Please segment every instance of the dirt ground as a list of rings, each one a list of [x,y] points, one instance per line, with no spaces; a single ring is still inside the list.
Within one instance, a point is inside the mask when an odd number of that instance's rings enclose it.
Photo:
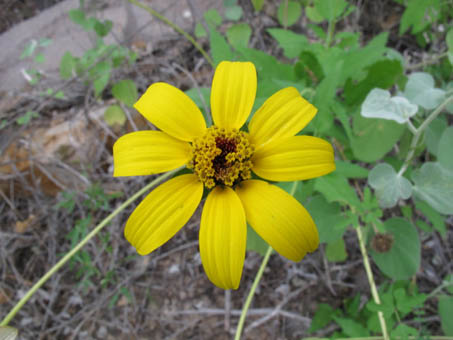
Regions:
[[[95,99],[83,83],[75,80],[65,85],[70,96],[64,101],[47,101],[36,94],[36,90],[28,86],[17,92],[0,97],[0,111],[11,123],[1,130],[0,149],[3,156],[8,153],[18,156],[18,161],[0,164],[0,317],[4,316],[37,280],[71,248],[71,243],[92,228],[125,200],[153,178],[112,178],[112,145],[117,138],[132,129],[134,124],[145,130],[148,124],[132,112],[129,124],[118,128],[110,128],[99,118],[112,99],[110,91],[106,90],[101,100]],[[89,243],[74,261],[57,272],[22,309],[10,324],[20,330],[20,339],[218,339],[231,339],[237,325],[240,312],[261,261],[261,256],[254,252],[248,252],[240,288],[236,291],[226,292],[213,286],[205,276],[198,251],[198,232],[201,207],[184,228],[169,242],[149,256],[139,257],[123,236],[124,223],[136,205],[132,205],[115,218],[101,234]],[[299,263],[293,263],[276,254],[272,255],[251,306],[244,330],[244,339],[299,339],[306,336],[328,336],[339,327],[332,324],[314,334],[307,331],[319,303],[327,303],[336,308],[341,308],[343,301],[358,294],[366,302],[370,293],[355,233],[346,232],[348,262],[327,263],[323,247]],[[191,44],[177,35],[155,43],[151,49],[142,53],[134,66],[125,66],[114,74],[114,79],[132,78],[141,92],[154,81],[168,82],[184,90],[196,86],[209,86],[213,71]],[[350,17],[344,24],[353,30],[361,30],[365,40],[384,30],[390,30],[390,44],[401,52],[416,57],[423,54],[409,36],[399,38],[396,26],[402,11],[390,1],[370,2],[357,1],[359,15]],[[453,251],[434,233],[423,241],[422,268],[416,276],[421,291],[429,292],[439,285],[453,262]],[[2,13],[0,33],[58,1],[26,1],[10,0]],[[279,50],[264,29],[276,26],[275,6],[269,3],[261,13],[254,13],[249,1],[241,0],[246,19],[263,38],[267,49],[282,57]],[[40,116],[27,125],[17,127],[14,120],[32,107],[40,107]],[[440,334],[440,322],[434,306],[428,307],[431,334]],[[377,268],[373,268],[378,283],[385,279]],[[453,234],[450,222],[447,242],[453,245]],[[208,47],[207,40],[202,40],[203,46]]]

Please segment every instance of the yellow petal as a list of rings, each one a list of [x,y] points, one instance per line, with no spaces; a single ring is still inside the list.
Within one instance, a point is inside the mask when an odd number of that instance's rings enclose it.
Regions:
[[[258,146],[276,138],[288,137],[296,135],[300,131],[313,119],[317,112],[316,108],[302,97],[297,89],[293,87],[288,87],[277,92],[264,102],[264,103],[253,116],[248,126],[252,143]]]
[[[240,282],[246,250],[246,223],[245,214],[241,202],[235,192],[230,187],[216,187],[208,196],[202,212],[199,238],[200,254],[204,269],[209,279],[217,286],[224,289],[237,289]]]
[[[320,138],[308,136],[294,136],[274,140],[257,149],[252,158],[253,165],[252,170],[259,176],[266,179],[274,181],[290,181],[303,180],[322,176],[335,170],[334,156],[334,152],[330,143]]]
[[[255,66],[249,62],[233,62],[223,61],[217,66],[212,83],[211,96],[211,105],[212,117],[215,124],[220,127],[239,129],[244,124],[248,117],[253,106],[256,94],[257,84],[257,78]]]
[[[202,114],[196,105],[185,93],[173,86],[166,83],[153,83],[147,90],[134,105],[134,106],[144,117],[161,130],[174,137],[186,141],[190,141],[199,136],[203,135],[206,129],[206,125]]]
[[[166,182],[155,189],[138,205],[127,221],[124,234],[126,238],[137,250],[140,255],[144,255],[148,254],[168,241],[192,216],[201,200],[203,192],[203,185],[194,174],[187,174],[178,176]]]
[[[119,138],[115,143],[113,147],[114,171],[114,176],[134,176],[156,174],[174,169],[185,164],[190,160],[191,154],[191,147],[188,143],[172,137],[163,132],[157,131],[137,131],[125,135]]]
[[[276,186],[260,180],[246,180],[236,187],[236,191],[243,205],[248,223],[252,226],[255,231],[281,255],[293,261],[299,261],[304,257],[307,252],[312,252],[319,246],[319,236],[315,225],[311,217],[304,207],[293,197],[283,190]]]

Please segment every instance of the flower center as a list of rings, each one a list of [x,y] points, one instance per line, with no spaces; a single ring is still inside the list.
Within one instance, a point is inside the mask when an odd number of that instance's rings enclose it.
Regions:
[[[187,167],[195,172],[207,188],[211,188],[218,184],[232,186],[243,180],[250,179],[252,163],[250,160],[254,150],[254,146],[249,141],[247,133],[233,129],[220,128],[216,126],[209,127],[205,135],[194,140],[192,144],[192,158]]]

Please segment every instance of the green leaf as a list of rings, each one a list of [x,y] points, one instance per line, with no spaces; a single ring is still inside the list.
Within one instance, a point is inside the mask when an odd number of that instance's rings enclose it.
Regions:
[[[280,47],[283,48],[284,55],[289,58],[294,58],[298,56],[302,51],[309,43],[307,38],[303,35],[295,33],[291,31],[286,30],[277,28],[271,28],[266,31],[275,39],[276,39]]]
[[[126,116],[124,112],[120,106],[116,105],[112,105],[108,107],[104,113],[104,119],[109,126],[119,125],[122,126],[126,121]]]
[[[412,193],[412,187],[410,182],[405,177],[398,175],[392,166],[387,163],[380,163],[371,170],[368,177],[368,182],[371,187],[375,189],[379,203],[382,208],[390,208],[395,206],[400,199],[407,199],[411,197]]]
[[[316,10],[325,20],[330,21],[338,18],[344,11],[348,4],[345,0],[318,0],[314,2]]]
[[[399,34],[401,35],[407,31],[412,26],[412,33],[415,34],[420,32],[424,30],[424,28],[430,25],[430,21],[425,20],[425,14],[428,8],[434,4],[440,2],[437,0],[433,0],[429,1],[423,0],[412,0],[407,2],[407,7],[404,12],[401,18]]]
[[[249,25],[245,23],[238,23],[240,24],[235,24],[228,28],[226,32],[226,35],[229,42],[233,47],[238,48],[245,48],[248,46],[252,31]]]
[[[406,123],[409,119],[417,113],[418,109],[417,105],[411,104],[406,98],[398,96],[392,97],[389,91],[383,90],[375,87],[367,96],[361,107],[361,116],[368,118],[377,118],[391,120],[395,121],[400,124]]]
[[[45,57],[43,53],[37,53],[35,56],[34,61],[37,63],[44,63],[45,61]]]
[[[103,23],[99,21],[96,21],[94,28],[95,31],[99,37],[105,37],[110,31],[112,27],[112,21],[108,20],[107,20]]]
[[[251,228],[247,223],[247,238],[246,243],[247,241],[246,248],[247,250],[251,250],[256,252],[263,256],[265,255],[269,246],[254,230],[255,229]]]
[[[404,339],[408,339],[410,335],[411,336],[414,337],[418,337],[419,333],[419,331],[418,330],[414,328],[401,323],[394,329],[390,333],[392,337]]]
[[[285,27],[291,26],[297,22],[301,16],[302,10],[301,6],[299,2],[289,0],[285,0],[280,2],[277,13],[277,17],[281,25]]]
[[[425,141],[428,151],[437,157],[438,151],[438,146],[443,133],[447,126],[446,122],[445,117],[438,117],[429,124],[425,131]]]
[[[222,18],[216,9],[209,9],[204,13],[204,17],[208,25],[212,25],[215,27],[221,24],[223,19]]]
[[[242,17],[243,13],[241,6],[235,5],[234,6],[226,7],[225,12],[225,17],[230,20],[235,21],[239,20]]]
[[[85,12],[79,9],[72,9],[74,10],[70,10],[68,14],[70,19],[75,23],[82,26],[85,24],[86,21]]]
[[[396,306],[402,317],[404,317],[408,314],[412,312],[415,308],[422,307],[426,299],[426,294],[420,294],[416,293],[412,295],[408,295],[405,288],[398,288],[394,290],[393,294],[395,298],[396,302]]]
[[[309,51],[302,51],[299,56],[299,60],[296,64],[294,69],[296,74],[299,78],[302,78],[307,80],[309,84],[314,83],[319,83],[324,77],[324,73],[323,69],[318,60],[315,54]]]
[[[346,260],[347,258],[347,254],[344,241],[343,238],[338,239],[338,240],[328,243],[326,247],[326,255],[327,259],[331,262],[341,262]]]
[[[453,159],[452,155],[453,155],[452,151],[453,141],[453,127],[449,127],[443,132],[439,142],[438,147],[438,151],[437,155],[439,164],[449,170],[453,171]]]
[[[453,214],[453,200],[451,199],[453,196],[453,171],[444,168],[438,163],[428,162],[423,164],[421,168],[413,171],[412,178],[415,184],[413,190],[416,196],[426,202],[437,211],[443,214]]]
[[[138,93],[135,84],[132,80],[128,79],[124,79],[117,82],[112,88],[112,94],[116,99],[130,107],[133,107],[134,103],[138,100]]]
[[[408,99],[413,103],[421,106],[426,109],[433,109],[437,107],[444,100],[445,96],[445,91],[440,89],[434,88],[435,85],[433,77],[429,73],[417,72],[410,75],[404,91],[404,96]]]
[[[418,199],[415,203],[416,209],[420,211],[432,224],[435,229],[440,233],[442,237],[446,238],[446,229],[445,218],[442,216],[429,205],[422,201],[418,201]]]
[[[207,33],[205,29],[201,23],[199,22],[198,21],[195,27],[195,32],[194,32],[196,37],[199,38],[208,36],[207,35]]]
[[[75,68],[75,60],[71,53],[68,50],[62,57],[60,63],[60,75],[62,79],[68,79],[72,77],[73,75],[73,71]]]
[[[91,71],[91,75],[94,80],[93,79],[93,84],[95,95],[96,98],[100,95],[107,85],[110,78],[111,66],[109,63],[104,61],[97,64]]]
[[[453,314],[453,297],[447,296],[443,296],[439,298],[438,308],[439,314],[439,315],[441,319],[441,326],[443,331],[446,336],[453,336],[453,323],[451,322],[451,318]]]
[[[341,238],[348,226],[348,221],[342,214],[340,205],[334,202],[330,203],[321,195],[317,194],[310,199],[310,201],[304,204],[305,207],[312,217],[318,230],[320,242],[325,243],[332,242]]]
[[[215,65],[218,65],[221,61],[226,60],[234,60],[234,55],[229,45],[221,34],[214,29],[210,28],[210,38],[211,54]]]
[[[357,114],[353,119],[353,131],[355,135],[351,142],[351,146],[355,157],[359,160],[367,162],[373,162],[381,158],[390,151],[401,136],[405,130],[405,126],[389,120],[365,118]]]
[[[34,118],[35,118],[39,116],[35,111],[27,111],[25,114],[20,117],[16,119],[17,124],[21,125],[25,125],[29,123],[33,117]]]
[[[315,313],[310,326],[308,333],[312,333],[323,328],[329,324],[333,319],[333,315],[335,315],[335,310],[330,306],[328,304],[320,303]]]
[[[368,330],[359,323],[353,320],[334,316],[333,318],[337,324],[341,327],[342,331],[349,337],[365,337],[370,335]]]
[[[387,89],[394,85],[398,78],[402,76],[403,72],[403,68],[401,62],[398,60],[387,60],[378,61],[366,68],[368,72],[366,78],[358,82],[354,82],[351,80],[347,81],[344,90],[344,96],[348,105],[354,105],[362,102],[373,88]]]
[[[32,56],[35,50],[38,45],[37,41],[33,39],[27,44],[22,53],[20,57],[20,60],[27,58]]]
[[[417,273],[420,265],[421,251],[419,236],[416,229],[409,222],[402,218],[392,218],[385,221],[383,225],[386,235],[390,235],[393,239],[392,245],[389,251],[385,252],[379,252],[373,249],[369,250],[373,259],[382,272],[393,279],[400,280],[408,279]]]
[[[336,168],[335,172],[346,177],[347,178],[367,178],[369,173],[369,170],[360,166],[359,165],[344,161],[338,160],[335,161]]]
[[[330,202],[339,202],[344,204],[348,204],[355,207],[359,207],[360,203],[355,191],[349,184],[346,178],[343,176],[334,172],[326,176],[320,177],[315,180],[315,190],[323,194],[326,199]]]
[[[450,53],[453,53],[453,28],[450,28],[446,36],[446,42],[448,49]]]
[[[257,12],[261,10],[263,6],[264,2],[264,0],[252,0],[252,3],[254,7],[255,11],[257,11]]]
[[[306,6],[305,8],[305,12],[309,20],[316,23],[321,23],[324,19],[324,18],[317,10],[315,6]]]
[[[18,334],[18,330],[12,327],[6,326],[0,326],[0,340],[14,340],[17,338]]]

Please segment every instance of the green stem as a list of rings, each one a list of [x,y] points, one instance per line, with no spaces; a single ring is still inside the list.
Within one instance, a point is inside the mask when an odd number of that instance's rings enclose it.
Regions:
[[[257,287],[263,274],[265,268],[267,264],[273,249],[269,246],[264,257],[254,281],[241,312],[241,314],[237,328],[234,340],[240,340],[243,327],[245,322],[246,316],[252,300]]]
[[[331,19],[328,24],[328,28],[326,40],[325,45],[328,49],[329,48],[332,42],[335,28],[336,23],[335,19]]]
[[[381,303],[379,295],[377,290],[368,256],[362,231],[360,225],[355,228],[357,233],[360,246],[361,253],[363,258],[364,265],[369,283],[371,290],[372,295],[374,300],[376,304],[380,305]],[[384,340],[389,340],[389,338],[386,323],[382,312],[378,310],[378,316]]]
[[[240,340],[241,335],[244,325],[247,313],[254,295],[257,287],[260,281],[273,249],[269,246],[264,257],[256,276],[246,300],[242,309],[235,336],[234,340]],[[291,188],[290,195],[294,197],[299,182],[295,180]]]
[[[398,173],[398,176],[402,176],[409,166],[412,159],[414,155],[418,142],[424,131],[428,126],[445,108],[450,102],[453,102],[453,96],[450,96],[433,111],[419,127],[415,129],[413,138],[410,147],[409,151],[403,164],[401,168]]]
[[[157,12],[150,7],[141,3],[136,0],[127,0],[131,3],[145,10],[153,16],[160,20],[169,26],[182,35],[193,44],[194,47],[199,50],[212,67],[215,68],[215,65],[213,61],[206,51],[195,41],[195,39],[181,28],[167,18],[161,14]]]
[[[39,281],[34,284],[33,286],[12,309],[1,322],[0,326],[6,326],[22,307],[44,283],[68,261],[73,256],[91,239],[100,231],[117,215],[139,197],[149,190],[151,188],[168,178],[184,167],[179,168],[168,172],[160,176],[148,184],[128,199],[103,220],[79,243],[53,266],[45,275],[41,277]]]

